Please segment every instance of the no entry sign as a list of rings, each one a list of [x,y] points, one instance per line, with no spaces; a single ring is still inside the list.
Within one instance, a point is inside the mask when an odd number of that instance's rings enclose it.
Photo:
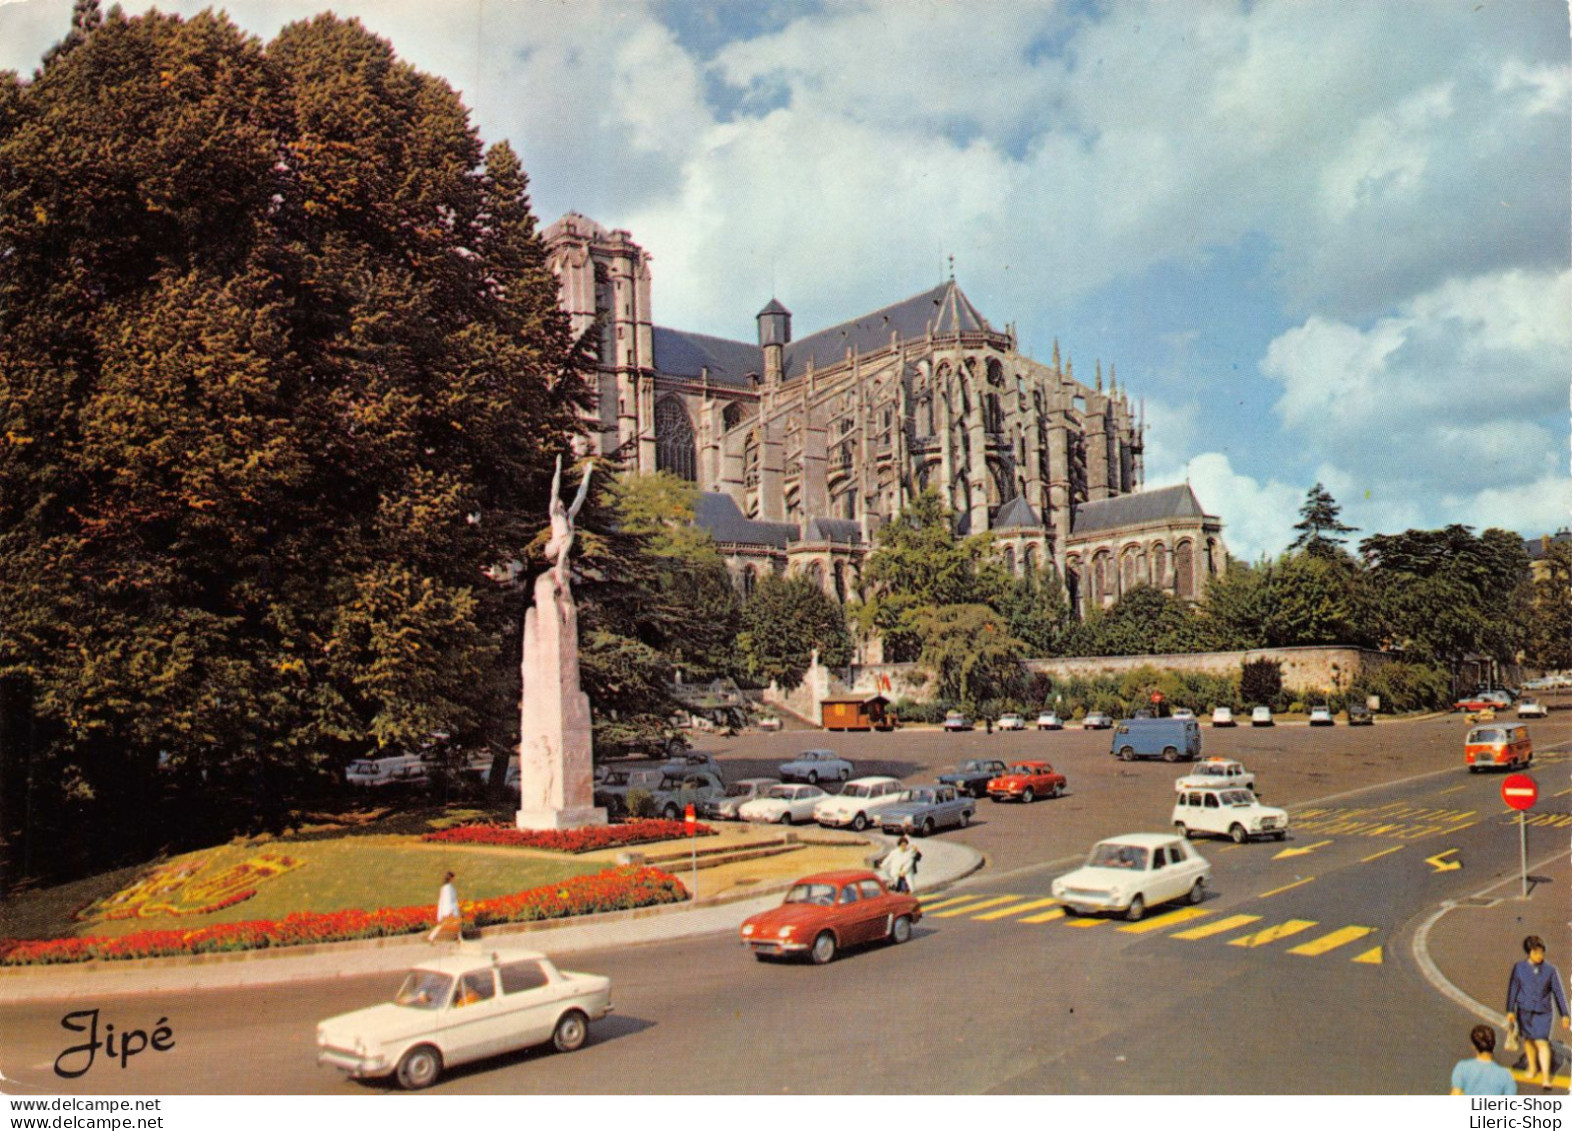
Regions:
[[[1502,781],[1501,794],[1504,803],[1513,810],[1523,811],[1532,808],[1537,801],[1538,793],[1537,784],[1533,778],[1523,774],[1511,774]]]

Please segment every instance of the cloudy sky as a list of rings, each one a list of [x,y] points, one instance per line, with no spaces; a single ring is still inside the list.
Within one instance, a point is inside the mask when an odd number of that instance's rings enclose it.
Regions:
[[[1238,557],[1284,550],[1307,489],[1322,481],[1362,535],[1458,522],[1540,535],[1572,524],[1568,405],[1572,365],[1572,81],[1567,0],[1071,3],[976,0],[816,3],[755,0],[592,3],[537,0],[348,0],[331,5],[389,39],[401,55],[461,89],[486,140],[508,139],[523,157],[543,222],[572,209],[631,232],[654,255],[654,316],[660,324],[747,340],[772,293],[792,309],[798,336],[928,289],[949,271],[995,325],[1015,324],[1024,350],[1046,361],[1055,338],[1086,381],[1099,360],[1146,409],[1148,486],[1190,481]],[[28,73],[69,24],[70,0],[0,0],[0,66]],[[230,16],[263,38],[325,4],[231,0]],[[158,8],[189,13],[206,5],[165,1]]]

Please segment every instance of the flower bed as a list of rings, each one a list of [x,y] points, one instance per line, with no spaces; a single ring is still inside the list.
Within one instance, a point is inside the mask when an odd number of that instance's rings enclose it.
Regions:
[[[410,934],[430,930],[435,924],[435,911],[428,905],[413,907],[292,914],[280,920],[249,921],[178,930],[145,931],[118,937],[97,937],[38,940],[0,939],[0,965],[59,964],[101,959],[118,960],[290,946]],[[460,903],[466,923],[476,927],[512,922],[525,922],[680,902],[690,897],[684,885],[672,875],[650,867],[620,867],[511,895]]]
[[[467,825],[425,834],[422,839],[429,842],[527,847],[575,853],[682,838],[691,835],[685,822],[643,818],[615,825],[591,826],[568,830],[523,830],[503,825]],[[695,825],[696,836],[718,836],[715,830],[701,823]]]

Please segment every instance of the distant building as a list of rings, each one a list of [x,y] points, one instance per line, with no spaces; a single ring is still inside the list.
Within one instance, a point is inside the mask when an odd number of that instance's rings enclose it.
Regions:
[[[1551,535],[1545,535],[1524,540],[1524,547],[1530,562],[1531,575],[1534,580],[1539,580],[1548,575],[1548,556],[1551,548],[1558,545],[1565,546],[1572,546],[1572,531],[1564,528]]]
[[[730,340],[658,326],[652,318],[650,258],[626,230],[608,230],[571,212],[545,230],[549,261],[560,281],[562,303],[580,334],[598,325],[598,427],[601,452],[619,453],[641,472],[667,471],[696,483],[702,492],[697,520],[712,532],[744,592],[765,572],[807,574],[840,600],[858,592],[862,565],[876,531],[926,486],[935,487],[958,516],[958,533],[993,532],[1002,563],[1017,573],[1048,565],[1059,573],[1077,611],[1108,604],[1135,585],[1150,584],[1185,598],[1197,598],[1227,559],[1218,517],[1207,514],[1187,484],[1142,492],[1143,425],[1110,364],[1106,390],[1099,362],[1092,386],[1075,379],[1070,360],[1041,363],[1018,352],[1014,329],[993,326],[953,282],[795,340],[789,310],[774,298],[756,315],[756,341]]]

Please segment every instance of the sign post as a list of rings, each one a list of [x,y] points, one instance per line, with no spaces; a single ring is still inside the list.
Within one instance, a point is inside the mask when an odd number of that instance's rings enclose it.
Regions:
[[[1519,812],[1520,855],[1522,882],[1522,895],[1526,898],[1528,894],[1528,886],[1526,866],[1526,812],[1537,802],[1538,790],[1536,781],[1527,775],[1514,773],[1503,779],[1501,793],[1504,804]]]
[[[692,867],[693,901],[697,903],[697,878],[696,855],[697,822],[694,804],[690,803],[686,805],[684,819],[690,839]]]

